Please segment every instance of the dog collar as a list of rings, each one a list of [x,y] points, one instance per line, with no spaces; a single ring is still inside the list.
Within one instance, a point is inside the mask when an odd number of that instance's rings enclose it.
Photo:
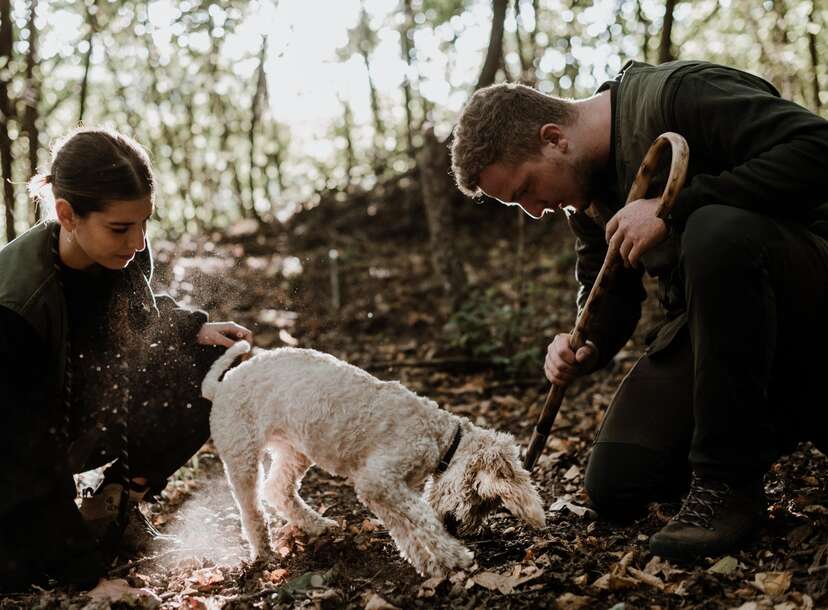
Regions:
[[[438,463],[437,472],[441,474],[446,471],[459,445],[462,435],[462,428],[459,423],[450,446]]]

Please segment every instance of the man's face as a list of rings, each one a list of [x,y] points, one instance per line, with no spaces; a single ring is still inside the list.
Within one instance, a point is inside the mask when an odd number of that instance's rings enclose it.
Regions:
[[[561,152],[560,148],[548,144],[541,147],[540,152],[524,161],[516,164],[497,162],[488,166],[481,172],[479,182],[480,189],[486,194],[507,205],[519,205],[521,209],[534,219],[540,219],[545,212],[567,208],[577,211],[584,211],[592,200],[592,184],[595,178],[595,172],[590,163],[585,160],[573,158],[572,152]]]

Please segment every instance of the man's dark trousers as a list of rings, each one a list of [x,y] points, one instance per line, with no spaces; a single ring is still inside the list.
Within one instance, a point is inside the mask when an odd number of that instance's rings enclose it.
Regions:
[[[651,500],[677,496],[686,491],[691,468],[700,475],[740,484],[758,480],[773,461],[801,440],[814,440],[820,447],[828,445],[824,431],[828,408],[819,385],[828,370],[828,241],[809,232],[802,224],[728,206],[702,206],[691,215],[682,234],[680,261],[672,280],[683,284],[688,323],[666,348],[645,353],[619,386],[594,445],[586,475],[586,489],[594,504],[605,514],[623,516],[635,513]]]

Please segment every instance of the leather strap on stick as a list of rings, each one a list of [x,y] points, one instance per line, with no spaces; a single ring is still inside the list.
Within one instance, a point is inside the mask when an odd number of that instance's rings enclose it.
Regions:
[[[677,195],[685,182],[689,156],[689,148],[686,141],[681,135],[671,132],[666,132],[657,137],[651,146],[641,164],[627,198],[626,203],[641,199],[645,196],[659,161],[668,145],[672,151],[671,167],[664,191],[660,197],[660,203],[657,209],[657,217],[663,219],[669,214]],[[570,334],[570,346],[575,353],[586,343],[585,331],[606,290],[609,280],[621,262],[618,250],[610,248],[574,328]],[[524,467],[531,472],[544,448],[550,431],[562,403],[567,385],[552,384],[537,422],[524,459]]]

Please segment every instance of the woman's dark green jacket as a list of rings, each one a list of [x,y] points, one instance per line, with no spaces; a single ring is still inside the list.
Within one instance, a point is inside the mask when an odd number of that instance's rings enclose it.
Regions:
[[[67,436],[70,398],[67,394],[69,329],[69,317],[56,250],[59,225],[45,221],[0,249],[0,490],[0,589],[24,585],[34,577],[21,564],[26,562],[37,571],[63,581],[91,584],[103,570],[102,558],[82,520],[75,504],[74,468],[69,459],[73,438]],[[113,292],[129,285],[129,308],[141,310],[143,320],[155,327],[168,329],[192,340],[207,316],[202,312],[180,308],[170,296],[153,294],[149,284],[154,267],[148,247],[123,271],[107,272],[118,278]],[[21,532],[27,532],[25,540],[20,539]]]

